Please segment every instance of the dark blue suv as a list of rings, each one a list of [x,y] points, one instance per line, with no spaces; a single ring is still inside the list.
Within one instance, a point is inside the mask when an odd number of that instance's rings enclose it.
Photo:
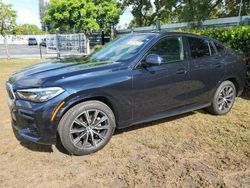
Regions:
[[[58,140],[71,154],[80,155],[92,153],[104,147],[109,141],[115,130],[140,123],[159,119],[203,108],[216,115],[222,115],[228,113],[234,104],[235,98],[242,93],[245,79],[245,66],[242,59],[238,54],[217,41],[209,38],[185,33],[172,33],[136,33],[119,38],[104,48],[83,59],[68,59],[51,61],[30,66],[16,72],[8,79],[6,85],[8,94],[12,120],[12,126],[16,137],[43,144],[55,144]]]

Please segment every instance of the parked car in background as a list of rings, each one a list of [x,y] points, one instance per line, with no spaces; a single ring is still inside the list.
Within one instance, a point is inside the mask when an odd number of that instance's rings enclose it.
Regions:
[[[36,38],[28,38],[28,45],[37,45],[38,44]]]
[[[46,47],[47,46],[46,43],[46,38],[42,38],[44,39],[41,39],[40,45]]]
[[[121,37],[89,57],[79,60],[56,60],[27,67],[13,74],[8,80],[6,85],[8,94],[12,120],[12,126],[17,138],[23,138],[30,141],[43,144],[54,144],[59,140],[70,153],[77,155],[84,155],[98,151],[108,143],[116,129],[120,129],[140,123],[155,120],[204,108],[212,114],[219,115],[227,114],[233,106],[237,96],[241,95],[244,86],[246,71],[245,63],[237,53],[214,39],[185,33],[136,33]]]

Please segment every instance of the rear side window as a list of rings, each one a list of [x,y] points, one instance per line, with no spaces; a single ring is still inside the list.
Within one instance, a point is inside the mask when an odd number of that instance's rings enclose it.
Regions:
[[[167,37],[169,38],[165,38],[159,41],[148,53],[153,53],[158,55],[162,57],[164,61],[164,63],[170,63],[184,60],[183,43],[182,37]]]
[[[215,42],[214,43],[214,44],[216,48],[218,53],[223,53],[225,51],[225,47],[222,45]]]
[[[209,42],[206,40],[198,38],[190,37],[188,37],[189,46],[190,46],[191,57],[195,59],[198,58],[200,58],[210,56]]]

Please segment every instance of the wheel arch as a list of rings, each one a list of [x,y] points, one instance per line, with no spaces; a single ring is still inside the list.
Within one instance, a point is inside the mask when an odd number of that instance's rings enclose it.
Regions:
[[[91,95],[93,96],[88,95],[90,96],[86,96],[71,98],[70,100],[66,101],[64,106],[61,108],[56,117],[54,123],[54,125],[58,126],[59,122],[66,112],[76,105],[80,103],[92,100],[99,101],[105,104],[111,109],[114,114],[117,123],[119,118],[117,108],[115,104],[112,99],[106,96],[102,95]],[[119,125],[117,124],[117,128]]]
[[[235,86],[237,95],[235,96],[239,96],[241,93],[242,88],[241,87],[241,83],[239,78],[235,75],[230,75],[232,76],[226,76],[221,79],[220,82],[219,81],[216,88],[218,88],[221,84],[222,82],[227,81],[231,81]]]
[[[236,89],[237,97],[239,93],[239,86],[240,88],[239,83],[239,82],[236,77],[232,77],[225,80],[226,81],[227,80],[232,82],[234,85]]]

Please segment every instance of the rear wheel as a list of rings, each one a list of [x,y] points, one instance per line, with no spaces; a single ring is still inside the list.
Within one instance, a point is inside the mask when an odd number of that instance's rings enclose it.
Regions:
[[[115,118],[113,113],[111,109],[105,104],[101,102],[97,101],[88,101],[79,104],[71,108],[62,118],[60,122],[58,127],[58,131],[62,144],[69,153],[76,155],[83,155],[92,153],[97,151],[101,149],[108,143],[112,136],[114,132],[115,128]]]
[[[213,114],[218,115],[223,115],[228,113],[231,109],[232,108],[235,101],[236,95],[236,89],[234,84],[230,81],[225,81],[221,83],[221,84],[218,88],[213,98],[211,106],[207,108],[207,111]]]

